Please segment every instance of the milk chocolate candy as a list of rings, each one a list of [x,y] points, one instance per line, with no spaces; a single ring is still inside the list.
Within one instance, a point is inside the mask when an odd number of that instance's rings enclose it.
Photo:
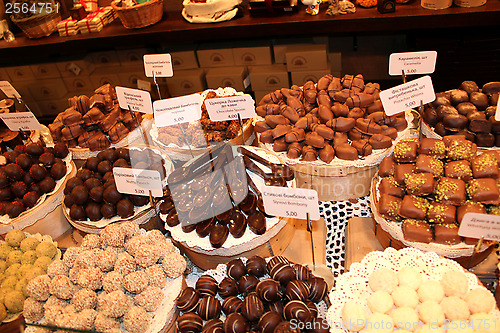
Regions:
[[[281,88],[281,93],[284,97],[285,99],[294,98],[298,98],[301,92],[293,89],[287,88]]]
[[[286,117],[292,124],[296,123],[299,118],[299,113],[293,108],[287,105],[283,104],[280,108],[280,114]]]
[[[442,121],[446,115],[457,115],[459,114],[457,109],[454,107],[450,105],[441,105],[436,108],[436,109],[439,121]]]
[[[460,206],[456,209],[457,215],[457,220],[459,224],[461,224],[464,216],[467,213],[472,213],[487,214],[486,207],[485,209],[484,205],[478,202],[467,201],[464,205]]]
[[[83,115],[83,120],[86,126],[94,125],[95,124],[99,124],[105,117],[105,116],[99,108],[95,107],[86,112],[84,116]]]
[[[353,107],[349,112],[347,116],[349,118],[355,118],[353,119],[361,118],[365,116],[365,111],[361,108],[357,107]]]
[[[498,105],[499,97],[500,97],[500,93],[493,93],[488,95],[489,99],[489,104],[494,107],[494,106]]]
[[[90,132],[85,132],[81,135],[78,138],[78,145],[82,148],[88,148],[88,141],[96,132],[97,131],[94,131]]]
[[[68,141],[76,138],[82,134],[83,134],[84,130],[83,129],[80,125],[73,125],[69,126],[65,126],[61,131],[61,133],[63,140]]]
[[[402,199],[391,195],[382,193],[380,197],[377,205],[378,213],[383,217],[389,220],[396,221],[401,221],[401,217],[398,213],[400,206],[402,202]]]
[[[274,139],[273,149],[276,153],[277,152],[287,151],[288,146],[289,145],[285,142],[284,137],[282,137],[275,140]]]
[[[123,123],[119,122],[117,124],[110,129],[108,133],[110,140],[113,144],[118,142],[125,138],[129,133],[129,130],[127,129]]]
[[[326,126],[330,127],[333,131],[338,132],[348,132],[352,130],[355,126],[357,122],[358,121],[352,118],[339,117],[331,120],[332,121],[327,122]]]
[[[365,86],[364,79],[362,74],[357,74],[352,80],[351,86],[351,90],[352,90],[357,93],[359,93],[363,91]]]
[[[450,94],[437,93],[436,95],[436,99],[431,103],[432,107],[436,108],[441,105],[451,105],[450,98]]]
[[[367,112],[368,114],[379,111],[384,111],[383,105],[381,101],[378,99],[372,103],[372,104],[367,107]]]
[[[496,114],[496,106],[491,105],[487,107],[484,112],[485,114],[488,119]],[[497,104],[493,104],[496,105],[498,104],[498,98],[497,100]]]
[[[405,240],[412,241],[412,242],[429,243],[432,241],[433,237],[432,231],[428,223],[424,221],[412,219],[405,219],[402,224],[402,229]]]
[[[446,147],[443,141],[438,139],[428,138],[422,138],[418,151],[419,154],[423,154],[435,157],[438,159],[443,159],[445,156],[446,151]]]
[[[292,127],[291,125],[278,125],[272,130],[271,130],[273,138],[275,139],[283,137],[288,133],[291,131]]]
[[[285,125],[290,123],[290,122],[285,116],[281,115],[268,115],[265,117],[265,121],[270,128],[274,128],[278,125]]]
[[[274,115],[278,114],[280,109],[280,105],[276,104],[265,104],[257,106],[255,110],[257,114],[258,115],[264,118],[267,115]]]
[[[450,101],[452,105],[457,105],[460,103],[469,101],[469,95],[466,91],[458,89],[453,89],[450,93]]]
[[[349,131],[348,134],[348,138],[353,141],[353,140],[357,140],[366,139],[370,137],[370,135],[365,134],[361,132],[356,127]]]
[[[373,95],[375,99],[379,99],[380,86],[378,83],[374,83],[370,82],[366,84],[363,91],[364,93]]]
[[[286,104],[292,108],[298,113],[299,117],[301,117],[305,115],[305,112],[303,104],[300,100],[300,99],[296,97],[291,96],[286,99]]]
[[[323,124],[313,124],[312,128],[311,129],[315,132],[319,134],[321,136],[326,140],[333,140],[335,133],[332,129]]]
[[[333,142],[333,146],[335,147],[340,144],[348,143],[348,135],[345,133],[340,132],[336,132],[334,133]]]
[[[366,118],[366,119],[375,121],[377,124],[382,125],[387,125],[391,124],[391,118],[384,113],[386,112],[378,111],[376,112],[370,113]]]
[[[479,88],[475,81],[464,81],[460,84],[459,89],[466,91],[469,94],[473,92],[478,92],[479,90]]]
[[[472,92],[469,98],[470,102],[476,106],[478,110],[484,110],[489,106],[489,102],[488,97],[485,93],[479,92]]]
[[[370,143],[369,143],[367,139],[362,139],[364,140],[355,140],[351,142],[352,147],[356,148],[358,155],[363,156],[367,156],[371,154],[372,152],[372,147]]]
[[[259,137],[260,142],[265,143],[272,143],[273,141],[273,139],[272,130],[269,130],[262,132],[260,136]]]
[[[403,199],[398,212],[401,217],[407,218],[421,220],[425,219],[429,205],[428,200],[424,198],[412,195],[406,195]]]
[[[382,160],[379,166],[378,173],[380,177],[383,177],[394,176],[395,168],[396,164],[392,156],[387,156],[382,159]]]
[[[450,115],[446,115],[443,119],[443,124],[446,129],[451,130],[459,130],[464,129],[467,125],[468,121],[467,117],[464,116],[459,114],[448,114]]]
[[[103,130],[107,132],[108,131],[116,124],[118,120],[117,118],[118,118],[117,114],[113,113],[111,113],[106,116],[106,118],[101,122],[101,126]]]
[[[304,94],[304,98],[308,103],[312,104],[316,102],[316,98],[317,92],[314,82],[309,80],[310,81],[305,82],[303,88]],[[326,90],[326,88],[322,89],[319,90]],[[318,84],[319,86],[319,82],[318,80]]]
[[[287,155],[288,158],[295,159],[300,157],[302,153],[302,146],[301,144],[297,142],[293,142],[288,146]]]
[[[476,143],[478,147],[493,147],[495,143],[495,136],[490,133],[477,133],[475,143]]]
[[[101,132],[97,132],[88,140],[88,144],[91,151],[95,151],[102,150],[108,148],[111,144],[107,137]]]
[[[330,97],[325,90],[320,90],[317,95],[316,99],[319,106],[323,105],[329,108],[331,108],[332,104],[332,101]]]
[[[473,104],[469,102],[462,102],[456,106],[457,111],[462,115],[466,115],[472,112],[477,111],[477,107]]]
[[[435,224],[434,227],[434,242],[441,244],[448,245],[461,244],[462,240],[461,236],[458,234],[459,226],[452,224]]]
[[[347,144],[341,144],[335,147],[335,152],[337,157],[344,160],[357,160],[358,158],[358,153],[357,149],[346,143]]]
[[[465,135],[461,134],[463,135],[449,135],[442,138],[443,142],[447,148],[453,145],[460,144],[460,142],[458,141],[466,140],[466,139]]]
[[[349,109],[347,106],[347,105],[339,103],[340,102],[335,102],[331,108],[331,111],[334,113],[335,117],[347,117],[349,113]]]
[[[302,141],[305,139],[305,132],[304,130],[299,128],[293,127],[291,130],[291,131],[286,134],[285,135],[285,142],[289,143],[293,142]]]
[[[394,152],[394,160],[399,163],[406,163],[415,162],[417,157],[418,144],[415,140],[409,139],[407,140],[402,140],[395,145]]]
[[[486,115],[484,112],[478,111],[472,111],[466,115],[468,121],[477,120],[475,119],[484,120],[486,119]]]
[[[459,179],[444,177],[438,180],[436,187],[435,196],[435,200],[438,202],[458,206],[462,205],[465,201],[466,197],[465,192],[465,182]]]
[[[335,92],[333,95],[333,100],[338,102],[345,103],[347,99],[348,99],[351,93],[349,89],[343,89],[343,90]]]
[[[325,144],[324,148],[320,149],[319,152],[319,158],[326,163],[329,163],[334,159],[335,155],[335,151],[331,145],[327,144]]]
[[[471,162],[473,177],[476,178],[498,178],[499,174],[499,170],[496,156],[492,154],[482,154],[472,160]]]
[[[367,107],[373,103],[374,102],[374,98],[372,95],[363,93],[358,93],[360,94],[353,94],[349,97],[346,99],[345,104],[351,108],[354,107],[363,107],[361,108]]]
[[[332,79],[328,86],[327,91],[329,96],[333,99],[335,93],[341,90],[342,90],[342,86],[340,78],[336,77],[332,77]]]
[[[302,117],[295,123],[295,127],[300,128],[306,130],[310,129],[311,125],[314,123],[319,123],[319,119],[316,117],[310,114],[305,115],[307,116]]]
[[[272,128],[264,121],[257,121],[254,126],[254,130],[258,133],[261,133],[270,129]]]
[[[464,129],[456,133],[459,134],[465,135],[466,139],[467,140],[473,142],[477,141],[476,140],[476,134],[467,129]]]
[[[409,195],[424,196],[431,194],[434,191],[435,183],[434,175],[431,173],[422,172],[418,173],[410,174],[405,180],[405,186],[406,190]]]
[[[259,105],[268,104],[280,104],[278,103],[282,100],[283,96],[280,91],[281,90],[277,90],[273,92],[267,94],[260,100]]]
[[[428,209],[427,214],[427,219],[429,223],[444,224],[454,224],[456,220],[456,210],[457,210],[455,206],[451,205],[442,204],[437,202],[431,202]]]
[[[460,179],[466,182],[468,182],[472,177],[472,170],[469,161],[465,160],[460,160],[456,161],[453,161],[446,163],[445,168],[445,177]]]
[[[52,138],[53,136],[54,141],[57,141],[61,139],[62,135],[62,130],[64,126],[62,122],[57,122],[48,125]]]
[[[382,178],[379,184],[379,189],[380,193],[384,193],[393,196],[400,198],[403,198],[405,194],[404,188],[398,186],[393,176],[388,176],[390,177],[386,177]]]
[[[397,131],[395,128],[387,126],[388,125],[382,125],[381,127],[382,131],[381,134],[389,137],[393,140],[397,138]]]
[[[483,93],[488,94],[499,93],[500,91],[500,82],[490,82],[483,85],[482,90]]]
[[[424,122],[431,126],[432,127],[436,126],[436,125],[438,122],[439,121],[436,109],[432,108],[426,108],[424,112],[423,117]]]
[[[325,144],[325,139],[317,133],[315,132],[308,132],[305,137],[305,141],[306,145],[309,145],[316,148],[323,148]]]
[[[396,164],[394,174],[394,178],[398,185],[400,186],[404,186],[406,178],[411,174],[415,172],[415,168],[416,168],[414,164]]]
[[[307,145],[302,148],[302,156],[303,156],[302,160],[307,161],[313,161],[317,160],[318,154],[315,148]]]
[[[341,81],[342,87],[345,88],[349,89],[351,88],[354,77],[354,76],[349,74],[345,74],[342,78]]]
[[[64,125],[69,126],[83,124],[84,120],[83,122],[82,114],[77,111],[73,108],[67,108],[62,114],[62,121]]]
[[[483,178],[479,179],[473,179],[468,182],[468,194],[471,199],[476,202],[481,202],[487,204],[491,203],[494,204],[498,204],[499,196],[499,190],[497,185],[495,179],[489,178]]]
[[[391,138],[385,135],[381,134],[373,134],[368,140],[368,141],[374,149],[383,149],[388,148],[392,146],[392,142]]]
[[[376,123],[375,121],[363,118],[357,118],[355,122],[357,128],[362,132],[366,134],[380,134],[382,130],[381,131],[381,126]]]
[[[318,112],[318,117],[321,123],[325,123],[330,120],[331,120],[334,118],[334,114],[333,113],[329,107],[325,105],[319,105]]]
[[[440,177],[443,173],[444,169],[443,162],[435,157],[423,154],[421,154],[417,157],[416,164],[416,173],[430,173],[436,178]]]
[[[90,105],[89,98],[85,95],[79,95],[76,101],[76,110],[82,114],[84,114],[90,109]]]
[[[437,123],[434,129],[435,133],[443,137],[445,136],[452,135],[453,133],[445,128],[442,122],[438,122],[440,123]]]

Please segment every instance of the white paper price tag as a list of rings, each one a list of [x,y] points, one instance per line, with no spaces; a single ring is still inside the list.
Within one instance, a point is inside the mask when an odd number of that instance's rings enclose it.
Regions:
[[[497,103],[497,106],[495,116],[495,120],[500,121],[500,98]]]
[[[149,190],[151,190],[153,197],[163,197],[162,183],[159,171],[153,170],[133,169],[129,168],[115,167],[113,170],[113,174],[118,192],[126,194],[142,195],[149,196]]]
[[[117,86],[115,88],[120,108],[127,110],[130,108],[133,111],[144,113],[152,114],[153,112],[150,94],[146,91]]]
[[[255,105],[254,101],[250,95],[245,94],[245,95],[220,98],[205,99],[205,105],[210,118],[213,121],[238,120],[238,113],[242,119],[252,118],[256,116],[255,109]]]
[[[173,71],[171,59],[171,54],[153,54],[151,55],[144,55],[143,59],[144,61],[145,75],[148,77],[153,77],[153,71],[156,77],[173,77]]]
[[[306,219],[308,213],[311,220],[319,220],[320,216],[319,213],[318,196],[316,190],[270,186],[265,186],[260,189],[262,194],[263,201],[266,213],[270,215],[302,219]]]
[[[21,98],[21,96],[11,84],[7,81],[0,81],[0,88],[7,97],[12,98]]]
[[[35,116],[32,112],[20,112],[18,113],[12,113],[0,114],[0,119],[2,119],[8,128],[12,131],[17,131],[21,130],[25,131],[38,130],[42,130],[42,128]]]
[[[496,215],[483,214],[477,213],[466,213],[463,218],[458,233],[460,236],[480,239],[482,237],[486,240],[500,241],[500,216]]]
[[[200,94],[193,94],[184,96],[156,101],[153,102],[155,124],[158,128],[178,124],[199,120],[201,117],[201,106],[202,102]]]
[[[419,52],[391,53],[389,60],[389,75],[401,75],[403,69],[405,74],[429,74],[434,72],[436,63],[437,55],[437,51],[423,51]]]
[[[386,90],[380,92],[380,99],[383,105],[385,112],[388,116],[394,115],[412,108],[419,107],[421,103],[425,104],[434,101],[435,97],[435,94],[430,76],[425,76]]]

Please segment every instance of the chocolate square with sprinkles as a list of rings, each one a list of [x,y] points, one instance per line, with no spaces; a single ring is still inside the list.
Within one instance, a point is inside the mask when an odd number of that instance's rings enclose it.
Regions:
[[[444,177],[438,181],[436,186],[435,197],[436,201],[441,203],[454,205],[459,206],[463,204],[466,200],[465,191],[465,182],[459,179]]]

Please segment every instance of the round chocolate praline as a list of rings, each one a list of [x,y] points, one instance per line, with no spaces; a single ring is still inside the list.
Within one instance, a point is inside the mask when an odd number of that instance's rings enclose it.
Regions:
[[[111,162],[107,160],[104,160],[99,163],[97,168],[98,172],[102,174],[106,174],[108,172],[112,171],[112,169],[113,167]]]
[[[44,149],[44,153],[50,153],[54,155],[55,157],[55,151],[53,147],[49,147],[45,146]]]
[[[217,293],[218,288],[218,284],[216,280],[212,276],[205,274],[200,277],[196,283],[196,290],[203,296],[208,295],[215,296]]]
[[[108,161],[112,163],[117,160],[118,156],[118,155],[115,148],[110,148],[106,150],[104,150],[102,155],[103,159]]]
[[[286,296],[288,300],[297,300],[304,301],[308,298],[309,294],[309,289],[306,281],[300,280],[293,280],[288,283],[286,287],[285,296]]]
[[[161,214],[166,214],[175,207],[175,205],[171,199],[166,199],[160,204],[159,209]]]
[[[224,324],[224,329],[225,333],[244,333],[248,332],[249,326],[244,316],[239,313],[232,313],[227,316],[225,321]]]
[[[97,168],[100,161],[97,157],[91,157],[86,161],[85,166],[85,168],[95,172],[97,171]]]
[[[44,179],[47,175],[47,171],[45,167],[41,165],[37,164],[33,164],[29,170],[31,177],[37,181],[40,181]]]
[[[241,312],[242,303],[243,303],[241,299],[236,296],[229,296],[223,301],[222,305],[222,309],[223,311],[226,315],[227,316],[231,313],[237,312]]]
[[[219,284],[218,291],[219,295],[223,298],[225,298],[229,296],[234,296],[238,295],[238,287],[234,279],[233,279],[229,277],[225,277]]]
[[[73,204],[75,205],[71,206],[69,216],[70,214],[71,219],[79,221],[81,220],[85,220],[86,219],[86,215],[85,210],[82,205]]]
[[[281,300],[271,303],[268,304],[269,310],[277,313],[282,316],[283,316],[283,308],[284,306],[282,301]]]
[[[70,178],[66,183],[65,189],[64,190],[64,194],[67,195],[71,194],[72,191],[74,187],[81,185],[83,186],[83,181],[79,178],[73,177],[75,178]]]
[[[7,175],[3,169],[0,169],[0,188],[2,188],[6,187],[10,184],[10,180],[8,179]]]
[[[5,173],[7,176],[9,178],[13,180],[20,180],[23,178],[24,174],[23,170],[22,169],[19,165],[14,163],[9,163],[11,164],[7,164],[4,168]]]
[[[280,287],[279,282],[269,278],[259,281],[256,287],[256,292],[260,299],[269,303],[277,301],[281,298]]]
[[[97,203],[101,203],[103,200],[103,196],[104,188],[101,186],[97,186],[99,187],[95,187],[90,190],[89,195],[92,200]]]
[[[313,277],[307,280],[307,284],[309,285],[309,289],[310,293],[308,299],[316,303],[322,300],[326,295],[328,291],[328,287],[327,284],[323,278],[315,277]]]
[[[24,154],[24,153],[17,156],[16,161],[17,164],[24,170],[29,170],[32,164],[32,160],[30,156],[28,154]]]
[[[297,327],[297,323],[294,323],[294,325],[289,321],[282,321],[275,327],[274,332],[275,333],[299,333],[302,331]]]
[[[181,311],[186,312],[193,312],[197,311],[197,308],[199,303],[200,297],[198,293],[195,289],[191,287],[186,287],[180,294],[177,298],[176,301],[177,308]]]
[[[116,215],[116,206],[112,204],[108,203],[104,203],[101,207],[101,213],[103,216],[103,217],[108,219],[111,218]]]
[[[52,178],[48,176],[49,177],[45,177],[39,184],[41,191],[43,191],[45,193],[49,193],[53,191],[55,189],[56,183]]]
[[[177,323],[178,329],[180,333],[192,333],[201,332],[201,331],[203,324],[203,320],[198,314],[190,312],[187,312],[177,318]]]
[[[102,182],[99,180],[95,178],[90,178],[84,181],[84,185],[89,191],[94,188],[97,187],[102,186]]]
[[[248,294],[243,301],[242,308],[242,315],[247,319],[252,322],[258,321],[264,312],[264,306],[261,300],[260,300],[255,292],[251,292],[253,293]]]
[[[59,158],[65,158],[69,153],[68,147],[63,143],[56,143],[54,146],[54,155]]]
[[[307,322],[312,321],[313,317],[309,309],[305,303],[301,301],[297,300],[292,300],[285,305],[283,311],[286,320],[296,320],[300,322]]]
[[[206,332],[208,333],[209,330],[212,330],[209,332],[216,333],[218,332],[214,330],[217,328],[220,328],[221,332],[221,333],[225,332],[223,330],[223,322],[218,318],[213,318],[215,319],[211,319],[205,322],[204,326],[203,324],[202,332]]]
[[[61,179],[65,176],[67,169],[65,164],[59,163],[57,163],[53,165],[50,172],[51,177],[55,180],[57,180]]]
[[[25,152],[33,156],[39,156],[43,154],[44,152],[44,147],[39,143],[31,143],[27,145],[26,144]]]
[[[313,302],[309,300],[304,301],[304,302],[308,307],[310,311],[314,318],[316,318],[318,315],[318,310],[314,302]]]
[[[15,163],[16,159],[21,153],[21,152],[15,150],[13,151],[8,151],[4,153],[3,154],[3,155],[7,160],[8,163]]]
[[[229,232],[228,228],[226,225],[222,224],[215,224],[212,229],[209,236],[209,240],[213,248],[220,248],[224,244],[227,239]]]
[[[63,201],[65,206],[68,208],[72,207],[73,203],[74,204],[73,200],[72,200],[70,195],[66,195],[65,197],[64,195],[64,199]],[[34,192],[37,193],[39,192]]]
[[[118,158],[122,158],[126,160],[128,163],[130,160],[130,156],[129,149],[127,148],[119,148],[115,151],[117,151],[117,154]]]
[[[266,231],[266,219],[263,213],[259,211],[257,211],[247,217],[247,222],[248,226],[252,232],[258,235],[263,235]]]
[[[123,196],[122,194],[118,192],[116,186],[108,186],[108,187],[104,189],[103,196],[104,201],[108,203],[111,203],[116,205],[121,199],[122,201]]]
[[[128,168],[130,167],[128,162],[124,159],[120,158],[115,161],[112,166],[114,167],[112,168],[119,167]]]
[[[50,168],[55,162],[55,156],[51,153],[44,152],[39,158],[39,163],[42,163],[46,168]]]
[[[274,266],[273,267],[270,272],[270,276],[275,280],[279,281],[280,282],[282,286],[286,286],[289,282],[295,279],[295,273],[293,269],[293,268],[286,264],[280,263],[279,263]]]
[[[281,256],[275,256],[270,259],[267,264],[267,269],[269,273],[273,267],[277,264],[279,263],[290,264],[289,260],[285,257]]]
[[[88,191],[86,187],[82,185],[77,185],[79,186],[74,187],[72,191],[71,192],[71,197],[74,203],[78,205],[83,205],[87,202],[88,198]]]
[[[257,284],[258,284],[259,280],[258,278],[252,275],[245,275],[238,279],[238,289],[241,294],[246,295],[255,290]]]
[[[296,275],[296,279],[299,280],[308,280],[311,276],[311,271],[307,267],[300,264],[294,264],[293,267],[294,270]]]
[[[39,183],[36,183],[32,184],[29,190],[30,191],[34,191],[40,194],[41,195],[45,193],[41,190],[41,189],[39,185]]]
[[[148,203],[149,202],[149,198],[147,196],[137,195],[129,195],[129,198],[132,203],[136,206],[142,206]]]
[[[7,210],[7,214],[8,214],[10,218],[15,218],[19,216],[20,214],[26,210],[25,206],[20,202],[19,201],[15,201],[10,205],[8,206]]]
[[[169,227],[173,227],[179,224],[180,223],[178,215],[175,209],[172,209],[168,214],[166,218],[165,222]]]
[[[248,273],[248,274],[253,275],[257,277],[263,277],[266,272],[266,260],[259,256],[253,256],[249,258],[248,259],[246,263],[246,269]]]
[[[85,208],[85,212],[88,218],[92,221],[98,221],[102,219],[102,215],[100,209],[101,208],[99,204],[92,202],[90,202]]]
[[[76,177],[80,178],[84,182],[93,177],[93,173],[91,170],[83,168],[83,169],[78,170]]]
[[[244,264],[241,259],[237,258],[230,261],[227,265],[227,275],[233,278],[233,279],[237,280],[246,274],[246,268]]]
[[[28,192],[28,188],[26,184],[25,183],[21,181],[16,181],[18,182],[14,182],[11,186],[11,190],[13,195],[18,198],[23,198],[24,195]]]
[[[0,189],[0,201],[6,201],[10,200],[13,196],[13,194],[10,187],[5,187],[7,188]]]
[[[29,192],[27,192],[23,197],[23,203],[27,208],[31,208],[35,206],[40,196],[37,192],[33,191]]]
[[[327,320],[323,318],[319,317],[315,318],[311,321],[309,326],[311,327],[308,331],[308,332],[315,333],[329,333],[330,331],[330,325],[329,325]]]
[[[217,318],[220,316],[221,310],[221,305],[219,301],[214,296],[208,295],[203,297],[200,301],[198,308],[198,313],[202,319],[207,320]]]
[[[272,333],[274,332],[274,328],[281,322],[282,322],[282,317],[278,314],[277,313],[272,311],[267,311],[269,312],[264,313],[261,318],[260,318],[258,323],[259,331],[262,333]]]
[[[126,218],[130,217],[134,215],[134,206],[130,200],[126,199],[121,199],[116,205],[116,210],[118,214],[122,218]]]

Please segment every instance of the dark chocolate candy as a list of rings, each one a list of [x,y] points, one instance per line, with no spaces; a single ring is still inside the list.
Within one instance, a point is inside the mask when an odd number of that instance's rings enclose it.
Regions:
[[[288,300],[299,300],[304,301],[308,298],[309,294],[309,287],[307,283],[305,281],[301,280],[292,280],[287,284],[285,292],[285,296],[286,296]]]
[[[247,224],[251,231],[258,235],[261,235],[265,233],[266,229],[266,219],[262,212],[258,211],[247,217]]]
[[[294,320],[305,323],[306,322],[310,322],[313,318],[312,314],[307,306],[304,302],[297,300],[292,300],[285,305],[283,310],[285,319],[290,321]]]
[[[101,214],[102,214],[104,218],[108,218],[108,219],[116,215],[116,206],[113,204],[108,203],[104,203],[101,207]]]
[[[243,301],[242,307],[241,311],[243,316],[248,320],[252,322],[258,321],[264,312],[264,306],[261,300],[260,300],[255,292],[252,292],[247,295]]]
[[[92,202],[91,202],[86,205],[85,210],[87,217],[92,221],[98,221],[102,219],[101,207],[99,204]]]
[[[204,274],[197,280],[195,289],[196,289],[201,296],[204,296],[209,295],[214,296],[217,294],[218,286],[217,281],[211,275],[205,274]]]
[[[227,265],[227,275],[233,278],[233,279],[237,280],[246,274],[246,269],[245,265],[242,261],[242,260],[238,258],[239,259],[234,259],[230,261]]]
[[[456,212],[457,210],[455,206],[451,205],[442,204],[437,202],[431,202],[428,209],[427,214],[427,221],[430,223],[451,224],[456,222]]]
[[[234,279],[233,279],[229,277],[225,277],[219,284],[218,288],[218,292],[221,297],[224,298],[231,296],[235,296],[238,295],[238,287]]]
[[[207,236],[212,230],[216,223],[216,221],[215,217],[213,217],[205,220],[196,224],[196,233],[197,233],[199,237],[203,238]]]
[[[128,218],[134,215],[134,206],[130,200],[126,199],[122,199],[116,203],[116,210],[118,214],[122,218]]]
[[[187,312],[178,317],[177,321],[177,325],[179,332],[184,333],[188,333],[201,332],[201,331],[203,324],[203,320],[198,314],[190,312]]]
[[[475,178],[498,178],[499,174],[499,170],[496,155],[490,154],[482,154],[472,159],[471,164],[473,176]]]
[[[408,219],[403,221],[402,225],[402,229],[403,233],[405,239],[409,241],[424,243],[429,243],[432,241],[433,237],[432,231],[428,223],[424,221],[412,219]]]
[[[212,319],[219,318],[221,310],[221,305],[218,299],[217,300],[214,296],[208,295],[207,295],[202,298],[201,299],[198,306],[198,313],[202,319],[207,320]]]
[[[271,277],[275,280],[279,281],[283,286],[285,286],[291,281],[296,278],[295,277],[295,272],[292,267],[287,264],[282,263],[278,263],[272,267],[269,273]]]
[[[429,205],[428,200],[424,198],[411,195],[406,195],[401,203],[399,210],[399,215],[405,218],[421,220],[425,219]]]
[[[307,280],[307,282],[309,286],[309,300],[310,300],[316,303],[324,299],[328,292],[328,288],[327,284],[323,278],[317,277],[311,277],[311,278]]]
[[[242,305],[243,303],[241,299],[236,296],[229,296],[223,301],[222,305],[222,309],[223,311],[226,315],[227,316],[232,313],[240,313],[241,311]]]
[[[239,313],[232,313],[227,316],[225,321],[224,322],[224,329],[225,333],[243,333],[248,332],[249,326],[244,316]]]
[[[262,315],[258,322],[259,331],[262,333],[273,333],[276,326],[281,322],[282,322],[282,317],[278,314],[277,313],[272,311],[268,311]]]
[[[269,303],[274,302],[280,299],[281,295],[279,282],[272,279],[267,278],[260,281],[258,283],[255,290],[260,299],[264,301]]]
[[[86,215],[84,207],[80,205],[74,204],[75,205],[71,206],[69,215],[71,219],[79,221],[81,220],[85,220],[86,219]]]
[[[266,272],[266,262],[262,257],[258,256],[253,256],[249,258],[248,259],[246,263],[246,269],[248,273],[248,274],[253,275],[257,277],[263,277]]]
[[[259,280],[258,278],[252,275],[244,275],[238,279],[238,289],[241,294],[246,295],[251,292],[255,290],[257,284],[258,284]]]
[[[183,312],[193,312],[197,311],[197,309],[199,302],[200,298],[199,294],[194,288],[190,287],[185,287],[180,294],[176,299],[176,304],[178,309]]]
[[[227,238],[229,233],[228,227],[226,225],[222,224],[217,224],[213,226],[213,227],[209,237],[211,245],[215,248],[219,248],[223,245]]]

